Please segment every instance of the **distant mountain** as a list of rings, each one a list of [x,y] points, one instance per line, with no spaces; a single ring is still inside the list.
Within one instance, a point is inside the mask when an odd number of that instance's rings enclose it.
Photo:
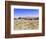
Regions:
[[[38,20],[40,18],[38,17],[19,17],[17,18],[13,18],[17,20],[17,19],[21,19],[30,20],[35,19],[33,20]]]

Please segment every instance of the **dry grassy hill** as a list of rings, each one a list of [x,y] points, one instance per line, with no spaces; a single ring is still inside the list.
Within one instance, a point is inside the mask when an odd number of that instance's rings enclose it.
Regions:
[[[27,30],[34,29],[38,29],[39,21],[38,23],[38,18],[36,19],[32,19],[32,20],[28,18],[27,20],[25,19],[14,19],[14,29],[17,30]]]

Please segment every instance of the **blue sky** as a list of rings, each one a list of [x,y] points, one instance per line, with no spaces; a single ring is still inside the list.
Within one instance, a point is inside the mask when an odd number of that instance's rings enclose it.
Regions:
[[[28,16],[33,17],[31,16],[35,17],[34,16],[38,17],[39,15],[39,9],[16,9],[15,7],[14,12],[14,16],[17,16],[15,17],[20,16],[20,17],[23,16]]]

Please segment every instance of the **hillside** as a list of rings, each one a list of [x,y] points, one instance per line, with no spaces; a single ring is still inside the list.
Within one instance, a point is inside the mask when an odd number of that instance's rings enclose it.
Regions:
[[[38,29],[39,21],[38,22],[38,18],[39,17],[35,18],[23,17],[25,18],[21,17],[18,17],[20,18],[15,18],[14,21],[14,29],[17,30],[27,30],[34,29]]]

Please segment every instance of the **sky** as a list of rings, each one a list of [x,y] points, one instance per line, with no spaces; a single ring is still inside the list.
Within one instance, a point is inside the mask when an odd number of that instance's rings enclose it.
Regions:
[[[21,16],[27,17],[25,16],[34,17],[38,17],[39,15],[39,9],[16,9],[15,7],[14,12],[14,16],[17,17],[23,17]]]

